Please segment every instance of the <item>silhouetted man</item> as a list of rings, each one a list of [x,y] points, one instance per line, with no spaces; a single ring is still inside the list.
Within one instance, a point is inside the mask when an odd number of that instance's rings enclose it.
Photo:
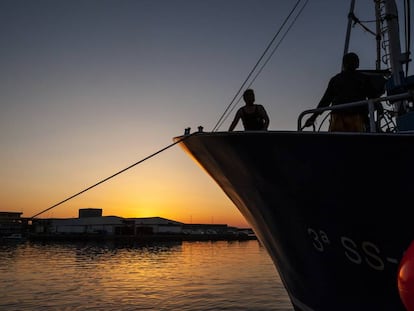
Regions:
[[[262,105],[254,104],[255,100],[255,95],[253,89],[247,89],[243,94],[243,98],[245,102],[245,106],[241,107],[237,112],[234,119],[229,127],[229,131],[233,131],[237,124],[240,119],[242,120],[243,124],[245,130],[267,130],[269,123],[269,118],[266,111]]]
[[[328,86],[317,107],[318,108],[327,107],[330,105],[336,105],[360,101],[375,97],[377,92],[371,82],[368,76],[355,70],[359,67],[359,59],[356,53],[346,53],[343,58],[342,71],[330,79]],[[329,129],[331,131],[365,132],[368,122],[368,106],[363,106],[355,107],[332,111]],[[317,116],[321,113],[314,113],[305,123],[305,127],[313,125]]]

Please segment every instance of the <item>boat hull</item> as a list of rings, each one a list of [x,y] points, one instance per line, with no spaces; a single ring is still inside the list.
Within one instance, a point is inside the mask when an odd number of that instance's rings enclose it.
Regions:
[[[287,290],[295,310],[309,311],[354,310],[405,310],[400,298],[397,285],[398,266],[405,251],[414,237],[414,227],[410,209],[410,201],[414,186],[414,135],[359,133],[269,132],[200,133],[175,139],[183,139],[181,145],[208,173],[234,203],[250,224],[270,255]]]

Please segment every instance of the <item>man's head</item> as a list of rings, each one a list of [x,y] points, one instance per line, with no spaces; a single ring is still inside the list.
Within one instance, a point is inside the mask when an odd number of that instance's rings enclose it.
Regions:
[[[343,57],[343,61],[342,66],[343,64],[343,70],[349,71],[352,70],[356,70],[359,66],[359,58],[356,53],[351,52],[346,54]]]
[[[253,90],[251,89],[247,89],[243,94],[243,98],[246,104],[253,104],[255,100],[255,95]]]

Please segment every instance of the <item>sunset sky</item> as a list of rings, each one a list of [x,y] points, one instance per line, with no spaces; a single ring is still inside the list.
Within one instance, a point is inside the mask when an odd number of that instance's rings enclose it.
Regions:
[[[173,137],[183,134],[186,127],[196,130],[201,124],[206,132],[212,129],[296,2],[290,0],[11,0],[1,0],[0,5],[0,143],[0,211],[23,212],[23,217],[29,217],[121,170],[172,143]],[[179,146],[174,147],[87,192],[45,213],[39,217],[77,217],[79,208],[103,208],[103,214],[125,217],[147,217],[158,216],[188,223],[224,223],[240,227],[248,225],[236,208],[209,176],[188,157]],[[256,103],[264,105],[270,117],[270,130],[295,129],[298,113],[315,107],[323,93],[329,78],[340,70],[350,1],[311,0],[252,87],[256,93]],[[375,41],[371,34],[355,27],[350,49],[360,55],[361,68],[374,69]],[[373,19],[373,1],[363,0],[356,3],[356,15],[362,20]],[[220,130],[228,130],[231,118],[226,120]]]

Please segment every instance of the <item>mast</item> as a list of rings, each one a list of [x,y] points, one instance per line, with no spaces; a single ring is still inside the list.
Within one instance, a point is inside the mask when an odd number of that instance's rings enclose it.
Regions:
[[[381,70],[381,63],[382,65],[381,58],[381,5],[379,0],[375,0],[375,8],[376,28],[376,54],[377,52],[376,59],[376,70]]]
[[[350,11],[349,9],[348,18],[348,22],[346,36],[344,50],[343,55],[347,54],[349,50],[349,45],[351,30],[352,25],[353,21],[354,11],[355,4],[355,0],[351,0]]]
[[[402,80],[403,76],[403,66],[402,68],[403,58],[401,52],[400,36],[399,29],[398,13],[396,4],[394,0],[383,0],[384,4],[385,13],[382,17],[386,24],[385,31],[387,32],[388,40],[385,45],[387,49],[387,56],[391,71],[392,77],[393,85],[397,87],[401,85]]]

